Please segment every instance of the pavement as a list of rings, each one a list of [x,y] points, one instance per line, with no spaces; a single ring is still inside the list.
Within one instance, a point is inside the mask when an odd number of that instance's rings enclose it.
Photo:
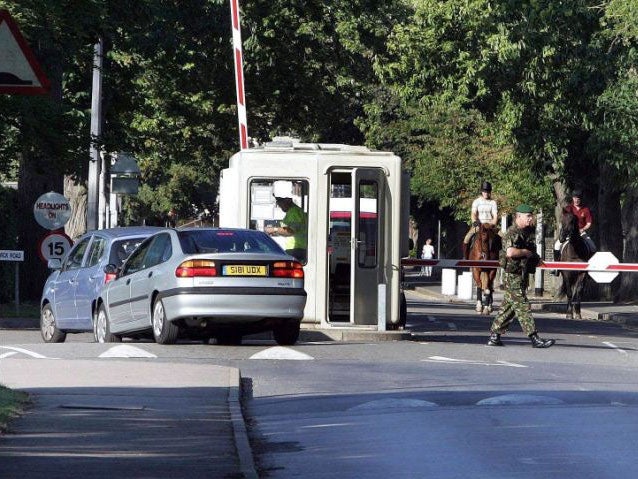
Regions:
[[[0,477],[4,479],[98,478],[102,479],[179,477],[198,478],[258,478],[239,401],[240,382],[239,369],[213,365],[101,360],[18,359],[0,359],[0,384],[29,393],[32,403],[21,417],[10,424],[9,432],[0,438]]]
[[[258,478],[240,405],[241,379],[239,369],[224,366],[162,362],[107,360],[17,359],[0,356],[0,383],[8,387],[29,392],[32,403],[21,417],[10,424],[10,431],[0,438],[0,478],[5,479],[45,479],[86,477],[111,479],[171,477],[208,478]],[[583,302],[582,310],[583,319],[620,322],[630,327],[638,327],[638,305],[603,302]],[[410,338],[410,332],[380,332],[334,328],[330,331],[304,327],[301,333],[302,342],[320,339],[380,341]],[[474,304],[475,300],[459,300],[456,296],[442,295],[440,280],[413,275],[407,278],[407,287],[423,297],[440,302]],[[567,305],[550,297],[530,296],[533,310],[562,313]],[[39,329],[39,320],[31,318],[0,318],[0,329]],[[502,300],[503,290],[497,289],[495,295],[496,305]]]

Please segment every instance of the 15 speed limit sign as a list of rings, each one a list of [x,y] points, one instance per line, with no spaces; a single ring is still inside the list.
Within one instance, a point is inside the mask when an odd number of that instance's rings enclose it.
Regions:
[[[60,231],[53,231],[44,236],[40,242],[38,252],[40,257],[47,263],[50,259],[61,259],[70,251],[72,244],[72,240],[64,233]]]

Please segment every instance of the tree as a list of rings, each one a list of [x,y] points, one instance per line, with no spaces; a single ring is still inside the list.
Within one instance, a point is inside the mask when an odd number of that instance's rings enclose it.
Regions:
[[[617,59],[614,63],[617,73],[615,80],[609,84],[605,92],[599,97],[597,106],[601,123],[596,132],[594,145],[606,166],[606,176],[612,192],[623,198],[623,207],[614,211],[622,216],[623,232],[602,230],[608,233],[604,243],[613,245],[612,251],[616,252],[620,251],[624,262],[636,262],[638,258],[638,231],[635,226],[638,222],[638,171],[636,153],[638,146],[638,100],[635,95],[638,90],[638,74],[635,67],[637,62],[636,49],[638,42],[638,3],[634,0],[625,1],[611,0],[605,4],[603,25],[607,27],[602,33],[618,52]],[[620,276],[620,284],[615,289],[615,299],[620,301],[634,299],[638,293],[635,278],[631,273]]]

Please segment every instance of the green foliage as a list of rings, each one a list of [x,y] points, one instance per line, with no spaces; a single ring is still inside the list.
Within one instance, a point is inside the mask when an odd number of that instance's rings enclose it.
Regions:
[[[319,1],[258,0],[243,4],[245,74],[250,131],[257,139],[264,140],[280,134],[295,134],[307,141],[341,142],[359,144],[362,140],[361,132],[355,127],[355,119],[362,115],[364,101],[374,79],[372,63],[378,52],[384,51],[386,39],[393,26],[405,20],[405,9],[402,1],[352,0]]]
[[[227,0],[189,0],[169,3],[162,0],[81,0],[69,3],[64,0],[11,2],[0,0],[0,6],[8,7],[37,53],[53,83],[52,96],[38,98],[0,97],[0,171],[8,172],[13,160],[26,151],[29,157],[44,158],[59,172],[86,179],[88,159],[93,48],[99,36],[104,39],[106,54],[103,71],[104,125],[102,138],[95,139],[106,152],[131,151],[141,164],[144,184],[139,197],[126,199],[128,220],[161,217],[172,204],[182,216],[211,207],[220,170],[237,147],[237,123],[230,10]],[[294,133],[306,140],[358,143],[363,139],[353,120],[361,114],[365,95],[374,80],[371,65],[376,52],[383,49],[392,26],[403,19],[402,1],[354,0],[356,1],[259,1],[242,3],[242,14],[249,134],[261,141],[281,133]]]
[[[440,205],[454,208],[456,218],[467,219],[470,199],[476,197],[480,179],[489,179],[495,186],[494,194],[506,212],[521,200],[546,209],[551,208],[554,202],[552,187],[553,182],[571,182],[602,157],[589,139],[601,121],[598,99],[615,75],[614,64],[616,52],[609,50],[609,42],[598,35],[602,12],[593,1],[553,2],[493,2],[489,0],[415,0],[414,14],[409,21],[394,28],[388,40],[387,54],[377,58],[374,68],[383,87],[377,97],[366,106],[367,119],[360,122],[370,145],[391,145],[412,167],[414,192],[423,200],[437,200]]]
[[[582,174],[602,162],[613,166],[619,189],[635,183],[637,146],[635,57],[638,22],[637,0],[598,2],[592,0],[496,2],[489,0],[334,0],[258,0],[241,3],[249,133],[260,141],[278,134],[298,134],[303,140],[367,144],[400,153],[413,175],[412,188],[419,199],[451,208],[458,219],[467,219],[469,204],[483,178],[491,181],[503,212],[524,201],[549,210],[554,202],[552,187],[555,183],[593,182]],[[87,178],[93,50],[97,37],[103,37],[106,49],[103,84],[104,126],[100,146],[107,152],[132,151],[142,167],[142,187],[138,196],[125,199],[127,222],[160,222],[172,206],[182,218],[212,208],[220,170],[237,147],[235,92],[229,7],[227,0],[187,0],[183,1],[67,0],[0,0],[0,8],[9,8],[53,83],[51,95],[39,97],[0,96],[0,177],[14,178],[19,165]]]
[[[607,0],[605,7],[604,25],[609,27],[607,31],[614,39],[624,43],[629,46],[638,39],[638,2],[635,0]]]
[[[29,400],[27,393],[12,390],[0,385],[0,432],[5,432],[7,429],[7,425],[10,420],[11,419],[21,413]]]

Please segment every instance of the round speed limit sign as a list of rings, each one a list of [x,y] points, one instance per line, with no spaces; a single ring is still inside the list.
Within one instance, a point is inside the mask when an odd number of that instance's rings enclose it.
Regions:
[[[53,231],[44,236],[39,245],[38,254],[46,263],[51,259],[61,259],[68,253],[72,246],[72,240],[64,233],[60,231]]]

